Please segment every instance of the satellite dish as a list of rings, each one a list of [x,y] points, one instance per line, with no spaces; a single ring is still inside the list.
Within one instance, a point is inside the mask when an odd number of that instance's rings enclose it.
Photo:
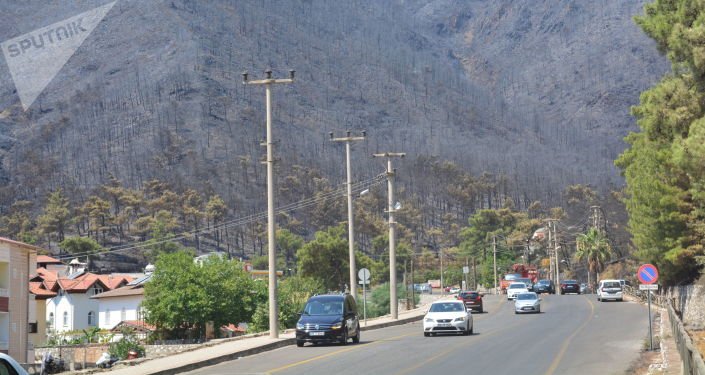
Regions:
[[[397,201],[393,208],[394,210],[398,210],[402,208],[402,207],[401,203]]]

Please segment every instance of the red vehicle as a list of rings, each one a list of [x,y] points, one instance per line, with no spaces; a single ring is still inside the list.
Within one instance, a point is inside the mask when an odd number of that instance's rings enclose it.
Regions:
[[[533,265],[521,264],[514,264],[511,269],[512,272],[505,274],[500,283],[500,288],[502,293],[506,294],[507,287],[518,278],[529,278],[535,284],[538,280],[538,272],[537,267]]]
[[[462,300],[467,308],[477,312],[482,313],[483,311],[483,302],[482,300],[483,294],[476,291],[463,291],[458,294],[457,299]]]

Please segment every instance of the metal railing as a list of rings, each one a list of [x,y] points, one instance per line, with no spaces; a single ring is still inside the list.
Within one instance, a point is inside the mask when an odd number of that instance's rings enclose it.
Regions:
[[[671,326],[672,333],[680,356],[683,367],[683,374],[692,375],[705,375],[705,363],[702,356],[685,329],[679,316],[676,312],[673,306],[673,300],[662,295],[652,293],[652,303],[667,309]],[[624,292],[642,301],[646,301],[648,291],[644,291],[628,286],[624,286]]]

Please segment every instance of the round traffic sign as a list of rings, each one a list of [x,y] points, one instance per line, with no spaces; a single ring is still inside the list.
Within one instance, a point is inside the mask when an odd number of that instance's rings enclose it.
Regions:
[[[650,264],[644,264],[638,269],[637,276],[640,282],[644,284],[653,284],[657,282],[659,274],[657,269],[654,265]]]
[[[370,271],[366,268],[361,268],[358,272],[358,277],[363,281],[368,281],[370,277]]]

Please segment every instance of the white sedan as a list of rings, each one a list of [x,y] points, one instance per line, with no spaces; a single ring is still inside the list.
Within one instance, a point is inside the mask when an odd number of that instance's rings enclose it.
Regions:
[[[518,294],[523,293],[527,293],[529,292],[527,286],[522,282],[513,282],[515,283],[511,283],[507,289],[507,299],[510,300],[515,299]]]
[[[424,336],[428,337],[437,333],[460,333],[464,335],[469,335],[473,333],[473,319],[470,311],[466,309],[464,301],[454,300],[448,301],[437,301],[433,303],[423,320],[423,326]]]
[[[515,302],[515,314],[532,312],[535,313],[541,313],[541,306],[540,304],[541,300],[536,293],[532,292],[522,293],[517,295]]]

